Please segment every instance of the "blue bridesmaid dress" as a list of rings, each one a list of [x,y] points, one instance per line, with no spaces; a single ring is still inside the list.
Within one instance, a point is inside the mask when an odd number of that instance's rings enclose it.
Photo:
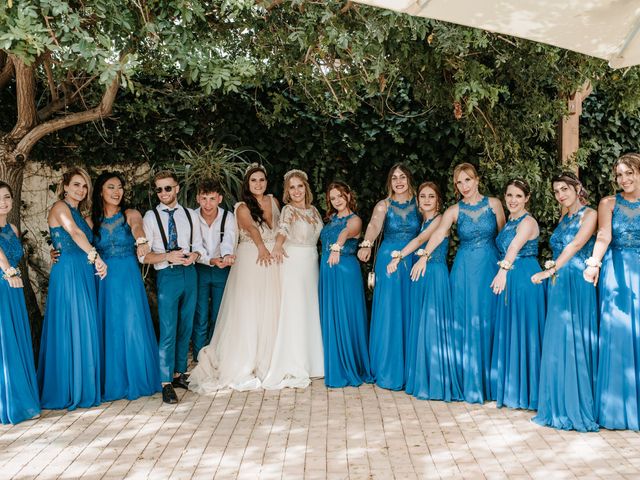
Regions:
[[[346,241],[340,254],[340,262],[332,267],[327,264],[330,253],[330,245],[336,242],[340,234],[346,227],[347,222],[354,214],[340,218],[334,215],[321,231],[322,253],[320,266],[319,289],[320,317],[323,337],[325,386],[337,388],[348,386],[356,386],[373,381],[370,369],[368,346],[368,322],[364,291],[360,266],[355,254],[358,242],[353,238]]]
[[[515,408],[536,410],[538,402],[538,386],[540,371],[540,362],[545,319],[545,296],[544,285],[531,283],[531,277],[541,271],[537,258],[538,252],[538,238],[525,242],[513,263],[513,268],[507,272],[507,278],[505,290],[498,297],[492,359],[492,397],[497,401],[497,407],[505,406]],[[529,214],[527,213],[516,219],[509,220],[495,239],[501,258],[505,256],[510,245],[516,235],[518,226]]]
[[[421,220],[414,197],[403,204],[389,199],[384,225],[384,234],[375,263],[376,282],[373,296],[369,350],[372,373],[378,386],[392,390],[402,390],[405,384],[405,342],[408,335],[411,297],[411,283],[410,273],[413,260],[408,258],[401,261],[395,274],[388,275],[386,269],[391,257],[391,251],[400,250],[412,239],[417,236],[421,224]]]
[[[40,414],[40,405],[35,371],[30,329],[24,298],[23,289],[10,287],[7,280],[0,278],[0,423],[5,424],[14,424],[32,418]],[[10,224],[7,223],[4,227],[0,227],[0,248],[7,258],[12,267],[17,267],[19,262],[23,255],[23,249]]]
[[[498,252],[494,241],[498,231],[496,217],[490,205],[488,197],[483,197],[476,205],[470,205],[462,201],[458,202],[459,210],[457,225],[457,230],[460,242],[451,271],[450,278],[453,308],[455,361],[465,400],[470,403],[482,403],[491,398],[490,377],[495,313],[497,300],[490,287],[492,281],[498,270]]]
[[[54,249],[60,250],[60,256],[51,269],[48,294],[43,326],[37,375],[39,384],[42,409],[65,409],[73,410],[79,407],[88,407],[99,405],[101,401],[99,336],[96,305],[97,301],[94,272],[94,266],[88,263],[86,252],[79,248],[68,233],[60,226],[49,228]],[[67,204],[76,224],[91,242],[93,238],[92,231],[78,210]]]
[[[152,322],[147,298],[139,268],[135,248],[135,241],[124,215],[119,212],[112,217],[103,219],[100,228],[100,234],[95,243],[96,248],[108,267],[108,274],[105,279],[96,281],[98,294],[98,315],[102,339],[102,397],[105,402],[125,398],[131,400],[159,392],[161,388],[159,367],[158,346]]]
[[[599,358],[595,397],[596,422],[607,429],[640,429],[640,201],[628,202],[619,193],[616,198],[612,221],[612,240],[609,250],[604,258],[600,278],[600,323]]]
[[[449,241],[446,237],[434,251],[428,263],[425,275],[411,285],[411,318],[406,350],[406,392],[420,399],[452,401],[464,399],[458,380],[454,362],[452,331],[453,327],[449,275],[446,259]],[[423,224],[422,230],[426,230],[434,219],[430,219]]]
[[[593,237],[557,272],[555,280],[551,278],[547,284],[547,310],[542,352],[539,387],[538,413],[532,420],[538,424],[565,430],[597,431],[598,427],[595,421],[594,392],[597,362],[598,319],[595,287],[583,279],[584,262],[592,253],[594,242]],[[574,240],[587,207],[582,207],[577,213],[563,217],[550,238],[554,259],[559,256],[568,243]]]

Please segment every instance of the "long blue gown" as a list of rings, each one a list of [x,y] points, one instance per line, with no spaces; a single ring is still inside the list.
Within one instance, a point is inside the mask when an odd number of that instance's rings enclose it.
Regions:
[[[79,248],[68,233],[60,226],[50,228],[53,247],[61,252],[58,260],[51,268],[47,301],[43,326],[37,375],[39,384],[42,409],[67,409],[72,410],[78,407],[91,407],[101,403],[99,331],[98,330],[96,289],[94,275],[94,266],[88,263],[86,252]],[[76,224],[84,233],[89,241],[93,240],[92,231],[78,210],[69,206],[73,218]]]
[[[446,262],[449,241],[446,237],[441,244],[434,250],[428,263],[425,275],[411,285],[411,318],[406,350],[406,392],[420,399],[452,401],[461,400],[463,396],[457,376],[454,361],[452,330],[453,329],[451,300],[448,268]],[[434,219],[430,219],[423,224],[422,231],[426,230]]]
[[[598,320],[595,287],[583,279],[584,262],[592,253],[594,241],[593,237],[557,272],[555,280],[551,279],[547,284],[547,310],[542,352],[539,389],[538,413],[532,420],[538,424],[565,430],[597,431],[598,427],[595,421],[594,394],[597,362]],[[572,216],[566,215],[562,218],[551,237],[550,242],[555,260],[574,238],[587,208],[583,207]]]
[[[612,219],[612,240],[609,250],[604,257],[600,279],[600,318],[599,360],[595,397],[596,420],[598,424],[608,429],[640,429],[640,215],[640,201],[630,203],[618,193]]]
[[[462,201],[458,202],[459,210],[457,228],[460,244],[451,270],[450,279],[453,307],[455,362],[465,401],[472,403],[481,403],[491,398],[490,377],[495,313],[497,300],[490,287],[492,281],[497,271],[498,252],[494,241],[498,231],[496,217],[490,205],[488,197],[483,197],[476,205],[470,205]]]
[[[492,359],[492,397],[496,399],[497,406],[536,410],[538,402],[538,386],[540,371],[540,362],[546,310],[544,285],[531,283],[531,277],[542,270],[537,260],[538,250],[538,238],[525,242],[513,263],[513,268],[507,272],[507,278],[505,290],[498,297]],[[509,220],[497,236],[496,241],[501,258],[505,256],[510,245],[516,235],[518,226],[528,213],[514,220]]]
[[[7,280],[0,278],[0,420],[1,424],[16,423],[32,418],[40,413],[40,407],[29,324],[24,298],[23,289],[10,287]],[[12,267],[17,267],[19,262],[23,255],[23,249],[10,224],[7,223],[4,227],[0,227],[0,248],[7,258]]]
[[[104,402],[125,398],[133,400],[142,396],[151,395],[161,390],[157,341],[153,327],[147,298],[139,268],[135,250],[135,240],[123,214],[119,212],[112,217],[103,219],[100,228],[100,234],[94,243],[101,257],[108,265],[108,274],[103,280],[97,279],[98,303],[98,315],[102,339],[102,394]]]
[[[359,386],[363,383],[371,383],[373,379],[370,370],[368,346],[368,322],[364,291],[360,266],[355,254],[358,242],[353,238],[346,241],[340,254],[340,262],[336,265],[330,267],[327,263],[330,253],[330,245],[336,242],[340,234],[346,227],[347,222],[354,214],[340,218],[334,215],[321,231],[322,253],[320,266],[319,291],[320,316],[323,340],[325,384],[329,387]]]
[[[396,272],[392,275],[387,274],[386,268],[391,258],[391,251],[400,250],[419,233],[421,221],[414,197],[406,202],[400,203],[389,199],[384,225],[384,235],[378,253],[375,266],[376,282],[373,295],[369,349],[372,373],[378,386],[392,390],[404,389],[405,382],[405,343],[408,333],[410,319],[411,285],[410,273],[413,259],[408,258],[401,261]]]

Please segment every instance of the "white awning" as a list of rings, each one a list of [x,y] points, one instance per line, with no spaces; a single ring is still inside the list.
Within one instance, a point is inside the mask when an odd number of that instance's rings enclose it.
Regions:
[[[430,18],[541,42],[607,60],[612,68],[619,68],[640,64],[640,0],[450,0],[353,0],[360,3],[423,17]]]

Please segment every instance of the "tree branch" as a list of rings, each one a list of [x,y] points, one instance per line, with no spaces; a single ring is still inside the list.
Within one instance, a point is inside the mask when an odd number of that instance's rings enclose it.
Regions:
[[[59,99],[58,95],[57,90],[53,76],[53,72],[51,66],[51,59],[48,54],[44,60],[44,69],[46,73],[47,81],[49,88],[52,100],[54,102]]]
[[[28,155],[31,150],[36,143],[45,136],[56,131],[72,126],[94,121],[101,119],[110,115],[112,111],[113,104],[120,85],[120,75],[118,74],[110,85],[106,89],[99,105],[92,109],[67,115],[41,124],[34,128],[20,140],[15,150],[16,154]]]
[[[13,55],[8,55],[11,61],[15,70],[17,105],[17,120],[15,125],[9,136],[14,140],[18,140],[25,136],[37,123],[37,115],[35,101],[35,75],[34,66],[28,66],[20,59]]]
[[[0,90],[4,89],[14,76],[14,68],[13,64],[12,59],[5,54],[6,58],[3,66],[0,72]]]

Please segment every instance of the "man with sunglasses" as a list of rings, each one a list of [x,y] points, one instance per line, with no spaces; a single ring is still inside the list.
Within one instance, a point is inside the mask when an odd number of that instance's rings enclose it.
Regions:
[[[199,226],[193,222],[198,218],[193,210],[179,205],[177,198],[180,189],[175,173],[168,171],[160,171],[154,177],[155,190],[160,204],[145,214],[143,220],[145,234],[152,251],[140,260],[144,263],[152,264],[157,272],[157,291],[160,334],[159,343],[161,381],[163,385],[163,402],[168,403],[177,403],[177,396],[173,387],[187,389],[187,377],[185,373],[187,369],[189,343],[191,337],[197,298],[197,273],[194,265],[198,258],[206,255]]]

